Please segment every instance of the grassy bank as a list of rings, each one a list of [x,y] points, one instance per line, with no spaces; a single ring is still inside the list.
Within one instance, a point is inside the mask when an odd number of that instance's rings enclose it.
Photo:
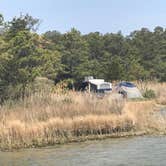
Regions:
[[[16,103],[7,103],[0,107],[0,149],[7,149],[31,147],[50,145],[58,143],[77,141],[82,141],[88,139],[101,139],[105,137],[117,137],[156,132],[165,132],[166,124],[166,119],[157,113],[159,109],[159,104],[166,104],[166,84],[153,83],[149,83],[146,87],[154,90],[156,94],[156,98],[152,100],[142,101],[126,101],[117,97],[109,96],[103,99],[99,99],[92,95],[75,92],[66,92],[65,94],[49,93],[37,93],[25,99]],[[140,89],[143,91],[146,89],[142,88]]]

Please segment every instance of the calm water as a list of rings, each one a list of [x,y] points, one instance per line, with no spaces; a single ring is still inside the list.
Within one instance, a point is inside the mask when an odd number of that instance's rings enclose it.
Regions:
[[[111,139],[100,141],[92,141],[74,144],[63,145],[54,147],[50,147],[39,149],[33,149],[23,150],[16,152],[0,152],[0,166],[129,166],[166,166],[166,136],[146,136],[144,137],[125,138],[115,139]]]

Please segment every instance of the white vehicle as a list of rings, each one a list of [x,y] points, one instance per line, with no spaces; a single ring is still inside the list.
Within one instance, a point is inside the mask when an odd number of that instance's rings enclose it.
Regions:
[[[86,90],[88,90],[90,92],[94,92],[100,94],[110,93],[112,90],[112,84],[108,82],[105,82],[104,79],[95,79],[92,77],[85,77],[85,79],[83,83]]]

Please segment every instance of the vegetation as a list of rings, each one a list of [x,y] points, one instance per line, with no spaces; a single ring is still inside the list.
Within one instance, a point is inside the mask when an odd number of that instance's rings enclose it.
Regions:
[[[150,89],[146,89],[145,94],[144,92],[143,97],[150,99],[155,98],[155,96],[156,96],[154,91]]]
[[[164,119],[155,117],[154,108],[156,104],[166,104],[166,87],[165,83],[150,83],[146,81],[153,80],[162,82],[166,81],[166,30],[160,27],[156,27],[153,33],[145,28],[133,32],[128,36],[123,36],[120,32],[116,34],[109,33],[103,34],[96,32],[83,35],[77,30],[73,28],[68,32],[62,34],[56,31],[49,31],[41,35],[37,34],[36,31],[39,25],[39,20],[27,15],[23,15],[14,18],[9,22],[5,22],[3,17],[0,13],[0,115],[1,119],[0,124],[0,148],[4,149],[41,146],[58,143],[80,140],[84,140],[88,138],[100,138],[106,136],[116,136],[127,133],[127,135],[134,134],[138,131],[145,133],[153,131],[160,131],[165,132],[166,124]],[[67,89],[79,89],[81,83],[84,77],[90,75],[99,78],[103,78],[110,81],[117,80],[144,80],[137,83],[145,97],[153,98],[155,93],[155,98],[150,101],[128,101],[122,100],[113,96],[109,96],[103,99],[98,99],[91,94],[81,93],[77,91],[70,91]]]
[[[17,104],[7,101],[0,109],[0,115],[1,119],[0,124],[0,149],[7,149],[42,146],[75,141],[82,141],[88,139],[101,139],[105,137],[113,137],[128,136],[138,134],[144,134],[156,132],[166,132],[166,124],[165,117],[158,112],[159,109],[156,103],[164,102],[166,91],[162,89],[166,84],[152,83],[147,86],[154,89],[158,100],[140,101],[127,101],[114,97],[113,94],[103,99],[99,99],[92,95],[84,93],[69,91],[62,94],[49,92],[47,93],[38,92],[28,97],[24,100],[17,101]]]
[[[166,105],[166,90],[165,83],[161,83],[159,84],[156,82],[146,82],[142,83],[138,82],[137,85],[139,88],[140,89],[141,89],[142,94],[145,94],[147,89],[149,89],[154,92],[151,92],[155,94],[155,99],[156,103],[162,105]]]
[[[119,80],[152,80],[156,79],[160,81],[166,81],[166,31],[161,27],[156,27],[153,32],[152,32],[145,28],[133,32],[128,36],[124,36],[119,32],[115,34],[111,33],[102,34],[98,32],[94,32],[84,35],[74,28],[73,28],[68,32],[62,34],[56,31],[49,31],[41,35],[37,35],[36,31],[39,25],[40,20],[27,15],[22,15],[19,17],[15,17],[9,22],[4,21],[3,15],[0,15],[0,101],[3,102],[7,99],[17,99],[20,97],[24,98],[26,96],[25,91],[29,85],[34,81],[36,77],[45,77],[52,80],[56,83],[67,80],[70,85],[70,88],[79,88],[80,82],[83,80],[84,76],[92,75],[98,78],[103,78],[108,81]]]

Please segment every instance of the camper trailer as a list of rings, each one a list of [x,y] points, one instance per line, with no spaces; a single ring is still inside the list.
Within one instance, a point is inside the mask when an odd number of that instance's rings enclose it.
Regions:
[[[108,82],[105,82],[104,79],[95,79],[91,76],[89,77],[85,77],[85,81],[84,79],[83,84],[84,90],[87,90],[89,92],[93,92],[99,94],[106,94],[111,92],[112,90],[112,84]]]

